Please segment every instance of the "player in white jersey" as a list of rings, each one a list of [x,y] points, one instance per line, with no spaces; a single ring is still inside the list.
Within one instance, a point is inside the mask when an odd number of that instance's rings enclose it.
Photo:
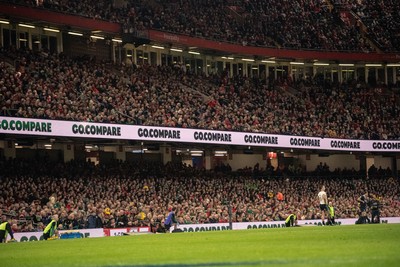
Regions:
[[[320,202],[320,208],[322,213],[321,216],[322,224],[325,225],[325,220],[324,222],[325,216],[325,214],[327,210],[327,203],[328,205],[327,195],[325,191],[325,186],[322,186],[321,190],[318,194],[319,204]]]

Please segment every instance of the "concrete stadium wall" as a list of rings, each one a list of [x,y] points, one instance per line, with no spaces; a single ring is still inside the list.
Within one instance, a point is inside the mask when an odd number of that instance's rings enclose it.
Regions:
[[[302,164],[306,166],[306,172],[314,171],[322,161],[322,164],[326,163],[329,167],[331,172],[337,168],[343,169],[345,168],[350,169],[354,168],[356,171],[360,171],[360,162],[355,155],[348,154],[332,155],[325,157],[321,157],[317,154],[311,154],[309,160],[307,159],[307,155],[300,155],[299,158]]]
[[[265,169],[266,165],[266,160],[263,159],[263,155],[261,154],[232,154],[232,159],[228,159],[227,161],[234,171],[245,167],[249,167],[253,168],[255,164],[259,163],[260,167],[261,168]]]
[[[374,159],[374,164],[376,168],[382,167],[383,169],[387,169],[389,167],[391,169],[393,169],[394,166],[393,165],[392,157],[375,156]],[[397,166],[399,166],[398,164]]]

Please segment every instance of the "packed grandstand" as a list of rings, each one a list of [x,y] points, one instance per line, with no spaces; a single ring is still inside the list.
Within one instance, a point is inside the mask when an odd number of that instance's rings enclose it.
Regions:
[[[288,77],[268,83],[257,77],[250,78],[237,75],[229,79],[217,74],[208,77],[183,71],[173,66],[155,66],[147,65],[136,68],[109,65],[103,62],[94,62],[89,58],[70,58],[66,55],[54,55],[46,53],[23,50],[4,50],[0,53],[5,58],[11,58],[19,63],[17,69],[2,62],[0,82],[2,114],[19,117],[130,124],[254,132],[355,139],[398,139],[400,135],[400,122],[399,94],[392,90],[382,91],[360,81],[353,81],[339,84],[316,78],[303,79],[295,82]],[[280,89],[280,85],[290,86],[295,93]]]
[[[278,4],[273,1],[266,2],[259,0],[200,0],[180,1],[176,0],[158,1],[102,1],[86,0],[82,1],[24,0],[6,1],[54,11],[73,14],[96,19],[122,23],[127,31],[131,28],[137,29],[150,28],[222,41],[235,42],[248,45],[285,47],[290,48],[353,51],[374,51],[376,46],[384,51],[398,51],[400,47],[399,36],[393,33],[400,31],[399,12],[399,4],[394,0],[365,0],[361,1],[351,0],[283,0]],[[359,21],[356,27],[341,23],[343,11],[348,12],[352,11],[358,15]],[[368,27],[370,36],[365,37],[358,31],[357,27]],[[374,41],[373,45],[369,44],[366,38]]]
[[[368,140],[400,140],[399,80],[386,85],[381,81],[371,82],[354,78],[339,82],[320,75],[296,78],[286,75],[277,78],[260,75],[230,75],[226,72],[204,73],[190,71],[178,62],[169,65],[135,64],[118,64],[88,56],[75,56],[42,49],[34,51],[28,47],[9,45],[0,48],[0,90],[1,116],[87,122],[233,131],[329,138]],[[400,217],[399,181],[393,170],[370,167],[367,176],[359,171],[323,168],[310,172],[290,166],[283,169],[248,167],[233,171],[225,165],[207,171],[178,163],[156,164],[152,162],[112,162],[95,165],[88,161],[52,162],[45,158],[27,159],[10,159],[3,157],[0,162],[0,214],[13,215],[13,231],[42,231],[54,213],[60,216],[59,229],[108,228],[149,226],[154,232],[164,220],[166,212],[172,207],[177,207],[177,216],[179,224],[225,223],[229,221],[228,202],[232,209],[233,222],[283,221],[289,212],[299,213],[304,220],[321,219],[316,196],[322,185],[326,186],[328,195],[336,209],[336,218],[357,218],[359,214],[357,198],[367,191],[376,196],[382,204],[381,217]],[[36,9],[53,11],[122,24],[123,33],[131,33],[145,29],[152,29],[245,46],[270,47],[286,49],[329,51],[345,51],[349,53],[374,53],[399,52],[400,46],[400,25],[400,3],[395,0],[376,1],[328,0],[286,0],[282,1],[240,0],[141,1],[45,0],[27,1],[6,1]],[[351,24],[347,15],[352,12],[359,20]],[[277,199],[277,193],[283,193],[284,199]]]
[[[44,159],[36,160],[4,160],[1,160],[2,177],[0,202],[3,214],[10,214],[14,216],[13,226],[15,231],[42,231],[44,226],[49,223],[53,214],[59,214],[60,220],[59,230],[66,230],[92,228],[118,228],[147,226],[155,232],[164,221],[166,212],[172,207],[177,207],[177,220],[181,225],[190,224],[229,223],[229,204],[232,208],[232,222],[260,222],[283,221],[290,212],[299,214],[302,220],[320,219],[321,213],[316,196],[321,186],[326,185],[329,198],[335,208],[337,218],[359,218],[357,198],[366,192],[377,197],[382,205],[381,217],[400,217],[399,181],[392,177],[391,170],[370,167],[368,180],[362,173],[352,170],[329,170],[329,166],[322,166],[314,171],[305,173],[301,170],[293,170],[291,166],[283,170],[259,169],[255,166],[232,172],[228,166],[221,166],[209,171],[197,169],[183,164],[171,163],[164,165],[150,162],[122,163],[117,161],[107,164],[94,165],[93,163],[76,161],[55,164]],[[283,195],[282,201],[277,198],[279,193]]]

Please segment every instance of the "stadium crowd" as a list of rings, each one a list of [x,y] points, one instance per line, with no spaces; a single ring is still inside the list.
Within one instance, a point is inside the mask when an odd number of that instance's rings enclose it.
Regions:
[[[320,219],[320,213],[317,195],[322,185],[326,186],[329,200],[333,203],[336,211],[336,218],[358,218],[358,197],[366,192],[377,194],[382,204],[381,217],[400,216],[399,181],[393,178],[385,171],[375,171],[367,178],[362,178],[355,172],[351,175],[342,176],[337,173],[320,169],[308,176],[290,176],[288,169],[283,170],[284,176],[266,176],[263,168],[259,169],[257,177],[253,175],[255,168],[248,173],[211,171],[199,170],[182,164],[172,163],[165,165],[147,162],[117,162],[95,165],[90,162],[72,161],[68,163],[56,163],[38,159],[34,160],[2,159],[0,165],[2,171],[0,179],[0,212],[13,216],[13,231],[42,231],[44,226],[49,222],[51,215],[58,214],[60,219],[59,229],[75,229],[105,227],[112,228],[136,226],[149,226],[154,231],[159,227],[172,207],[177,207],[177,219],[180,224],[194,224],[225,222],[229,221],[228,203],[232,206],[232,221],[237,222],[246,222],[284,220],[288,213],[296,212],[301,215],[301,219]],[[279,193],[284,196],[282,201],[276,197]],[[275,169],[272,174],[278,175]]]
[[[360,19],[367,29],[367,32],[371,40],[374,40],[378,46],[387,52],[398,51],[400,50],[400,37],[396,33],[400,31],[400,4],[395,0],[383,0],[385,1],[369,0],[358,1],[352,0],[335,0],[334,3],[337,7],[353,11]]]
[[[278,80],[267,80],[238,76],[231,78],[221,75],[196,75],[178,66],[115,66],[84,57],[73,59],[62,54],[54,55],[47,53],[11,49],[0,53],[4,57],[10,58],[17,63],[16,69],[2,60],[0,72],[0,101],[1,115],[23,117],[130,124],[241,131],[357,139],[399,139],[400,133],[398,95],[393,91],[380,89],[355,81],[338,84],[323,81],[323,85],[316,79],[304,79],[294,82],[288,77]],[[296,89],[296,94],[289,93],[284,88],[288,86]]]
[[[294,49],[318,49],[336,51],[351,51],[370,52],[376,50],[365,37],[358,24],[350,24],[341,20],[340,13],[345,6],[349,12],[354,8],[357,13],[364,12],[365,16],[360,17],[370,29],[373,38],[382,49],[392,51],[398,49],[398,42],[393,42],[394,37],[391,30],[398,30],[398,7],[394,0],[386,0],[384,4],[380,5],[375,1],[348,1],[353,5],[333,4],[329,1],[321,0],[285,0],[278,3],[272,1],[250,0],[238,0],[234,1],[218,0],[202,0],[180,1],[175,0],[159,1],[101,1],[85,0],[81,1],[49,0],[12,0],[16,3],[28,5],[38,8],[44,8],[59,12],[63,12],[98,19],[121,23],[126,33],[150,28],[209,39],[236,43],[244,45],[282,47]]]
[[[0,95],[1,115],[34,118],[195,128],[358,139],[400,139],[399,95],[389,90],[378,89],[358,81],[351,81],[337,84],[312,78],[293,81],[288,77],[278,80],[267,80],[237,76],[230,79],[223,74],[207,76],[194,74],[180,66],[116,66],[85,57],[79,58],[25,50],[1,50],[0,73]],[[299,213],[302,219],[319,219],[317,194],[322,185],[326,186],[328,195],[336,210],[336,218],[358,218],[357,198],[366,191],[379,195],[382,204],[381,217],[400,216],[399,182],[383,171],[375,172],[367,178],[360,178],[358,173],[345,172],[351,176],[342,177],[341,171],[317,170],[318,177],[289,170],[257,170],[249,168],[237,172],[196,170],[186,165],[118,162],[96,166],[89,162],[52,163],[2,159],[0,163],[0,214],[13,215],[13,231],[42,231],[55,213],[60,217],[59,229],[73,229],[107,227],[149,226],[154,230],[161,224],[171,207],[177,207],[177,217],[180,224],[225,222],[229,221],[228,202],[232,205],[234,222],[246,222],[284,220],[288,213]],[[66,1],[40,0],[36,1],[13,1],[58,11],[122,23],[125,29],[138,29],[151,28],[247,45],[285,47],[289,48],[358,51],[374,51],[356,27],[341,23],[335,8],[324,1],[310,1],[302,0],[282,1],[280,6],[264,1],[235,1],[237,7],[227,6],[231,1],[152,1],[152,6],[140,1],[132,1],[120,7],[113,7],[111,1]],[[388,51],[399,50],[398,38],[390,32],[400,28],[397,22],[385,28],[385,24],[396,20],[396,2],[392,0],[389,9],[380,4],[377,10],[375,1],[349,1],[345,3],[362,18],[381,47]],[[8,58],[18,63],[14,68],[7,63]],[[291,86],[297,93],[291,94],[284,89]],[[283,200],[276,199],[279,192],[285,196]]]

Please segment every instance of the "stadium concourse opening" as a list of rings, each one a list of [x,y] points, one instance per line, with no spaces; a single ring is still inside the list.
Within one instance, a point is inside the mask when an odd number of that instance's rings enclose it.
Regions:
[[[263,176],[270,170],[286,172],[305,173],[313,172],[323,164],[329,167],[330,172],[343,169],[352,170],[362,175],[368,175],[369,168],[373,165],[389,171],[396,177],[398,173],[399,160],[395,151],[399,148],[400,142],[396,141],[370,141],[371,149],[378,149],[383,152],[356,151],[363,147],[364,141],[313,138],[273,135],[243,134],[243,145],[230,145],[224,143],[235,142],[241,135],[231,132],[192,130],[173,128],[155,128],[137,127],[138,137],[144,140],[111,140],[108,136],[124,138],[128,136],[124,125],[96,125],[72,123],[71,137],[41,136],[41,134],[51,135],[59,133],[57,121],[38,122],[34,121],[23,121],[9,118],[2,120],[2,128],[13,133],[8,135],[3,135],[1,150],[1,154],[6,157],[21,158],[34,158],[34,154],[47,155],[52,160],[66,162],[76,159],[94,160],[97,164],[107,164],[116,159],[129,162],[152,161],[162,165],[171,162],[179,162],[198,169],[212,170],[227,167],[233,171],[248,169],[254,172],[254,166],[258,166],[259,171]],[[48,129],[48,132],[36,132],[37,128],[32,125]],[[25,125],[29,128],[18,130],[15,125]],[[326,142],[333,150],[321,149]],[[30,134],[39,133],[39,136],[27,136],[19,133]],[[191,142],[186,140],[198,141],[198,143]],[[175,142],[167,142],[171,138]],[[161,143],[158,139],[166,140]],[[283,147],[270,147],[279,145]],[[11,125],[15,128],[12,132]],[[187,135],[193,133],[192,137]]]

